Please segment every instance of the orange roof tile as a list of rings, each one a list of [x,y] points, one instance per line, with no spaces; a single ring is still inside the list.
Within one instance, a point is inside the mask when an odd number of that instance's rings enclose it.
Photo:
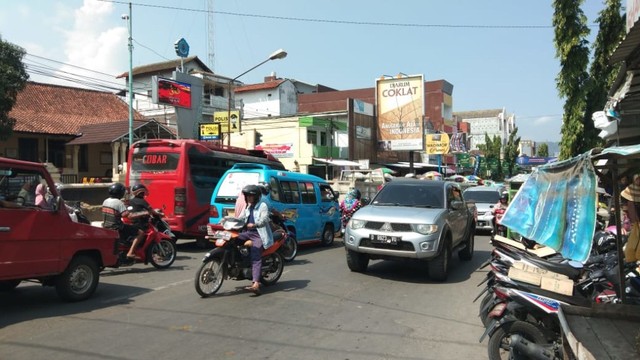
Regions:
[[[15,105],[9,115],[17,120],[13,131],[20,132],[75,135],[79,132],[80,127],[85,125],[107,123],[118,121],[128,120],[129,114],[128,105],[113,93],[42,83],[28,82],[24,90],[18,94]],[[134,119],[144,119],[141,114],[134,112]]]
[[[270,81],[262,83],[254,84],[238,87],[234,90],[235,92],[236,93],[260,90],[274,89],[287,80],[283,79],[279,79],[279,80]]]

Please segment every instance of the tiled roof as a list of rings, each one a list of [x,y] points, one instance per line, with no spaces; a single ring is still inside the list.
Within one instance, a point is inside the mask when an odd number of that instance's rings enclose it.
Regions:
[[[181,59],[176,59],[157,63],[148,64],[132,68],[132,72],[134,77],[138,75],[153,73],[157,73],[166,70],[175,69],[181,65]],[[197,56],[193,56],[184,58],[184,64],[194,61],[206,72],[213,73]],[[117,78],[128,78],[129,73],[126,71],[116,77]]]
[[[65,144],[68,145],[94,144],[99,143],[110,143],[119,139],[124,136],[128,136],[129,126],[128,120],[109,123],[93,124],[80,127],[79,132],[83,135]],[[135,120],[133,124],[133,130],[135,131],[143,127],[150,125],[159,127],[167,133],[173,135],[169,129],[156,122],[155,120]]]
[[[109,123],[116,121],[128,120],[129,114],[128,105],[117,96],[111,93],[57,85],[28,82],[24,90],[18,94],[15,105],[9,115],[17,120],[14,131],[21,132],[70,135],[76,135],[82,125]],[[136,112],[134,118],[143,120],[143,116]]]
[[[248,85],[235,88],[234,92],[236,93],[252,91],[274,89],[287,80],[283,79],[279,79],[279,80],[270,81],[262,83]]]

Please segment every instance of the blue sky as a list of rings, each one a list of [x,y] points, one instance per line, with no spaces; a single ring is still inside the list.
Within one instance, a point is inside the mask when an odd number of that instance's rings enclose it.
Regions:
[[[213,1],[213,38],[215,61],[211,66],[215,72],[233,78],[267,58],[280,47],[288,52],[287,58],[269,62],[240,78],[245,83],[260,82],[273,71],[280,77],[321,84],[341,90],[374,86],[376,78],[382,75],[423,74],[426,80],[444,79],[454,85],[453,112],[501,108],[516,115],[520,137],[537,141],[559,141],[563,100],[558,97],[555,81],[559,68],[553,44],[552,1],[530,0],[454,0],[450,1],[410,0],[393,2],[378,0],[269,1],[257,0]],[[53,1],[49,0],[5,1],[0,17],[0,34],[3,39],[24,47],[29,54],[25,60],[33,66],[44,66],[95,78],[106,78],[116,86],[125,87],[123,79],[82,70],[76,66],[114,76],[128,70],[127,25],[120,15],[128,12],[127,2],[88,0]],[[176,58],[173,42],[184,37],[190,44],[190,55],[197,55],[209,65],[207,30],[207,0],[142,0],[133,2],[134,66]],[[592,25],[604,5],[604,0],[585,0],[582,8]],[[63,83],[49,76],[33,75],[35,81]],[[589,40],[593,41],[598,28],[594,26]],[[161,7],[135,5],[148,4]]]

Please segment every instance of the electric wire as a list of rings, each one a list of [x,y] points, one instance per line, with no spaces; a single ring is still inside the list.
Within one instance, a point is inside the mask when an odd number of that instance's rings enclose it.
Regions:
[[[496,24],[492,25],[470,24],[429,24],[407,23],[395,23],[364,21],[357,21],[307,18],[267,15],[221,11],[213,11],[204,9],[186,8],[173,6],[137,3],[130,3],[134,6],[154,8],[169,10],[190,12],[203,13],[212,13],[216,14],[240,17],[259,18],[275,20],[304,22],[336,24],[367,26],[403,27],[426,28],[452,28],[475,29],[553,29],[554,25],[502,25]],[[120,4],[131,4],[127,1],[107,0],[97,0],[99,1]],[[597,27],[599,24],[592,24],[588,27]]]

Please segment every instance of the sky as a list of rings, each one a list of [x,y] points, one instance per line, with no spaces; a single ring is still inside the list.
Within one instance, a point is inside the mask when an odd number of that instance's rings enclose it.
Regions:
[[[328,86],[340,90],[375,87],[375,79],[383,75],[422,74],[427,82],[443,79],[453,84],[453,112],[505,108],[508,114],[515,114],[518,134],[522,139],[538,141],[559,141],[564,100],[558,96],[555,79],[560,69],[553,42],[552,1],[534,0],[409,0],[392,2],[380,0],[282,0],[274,1],[252,0],[135,0],[132,7],[133,66],[175,59],[174,42],[183,37],[190,45],[190,55],[196,55],[216,73],[229,77],[236,77],[268,58],[275,50],[284,49],[288,54],[287,58],[267,62],[238,79],[247,84],[258,83],[273,72],[279,77]],[[126,87],[125,81],[114,77],[129,70],[128,22],[121,17],[129,11],[129,1],[93,0],[28,0],[4,2],[0,18],[0,37],[24,48],[28,53],[24,59],[33,81],[78,86],[78,74],[85,85],[94,86],[98,83],[117,89]],[[594,21],[604,6],[604,0],[585,0],[582,7],[591,29],[590,44],[598,31]],[[62,81],[59,77],[73,77],[75,82]]]

